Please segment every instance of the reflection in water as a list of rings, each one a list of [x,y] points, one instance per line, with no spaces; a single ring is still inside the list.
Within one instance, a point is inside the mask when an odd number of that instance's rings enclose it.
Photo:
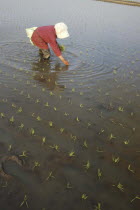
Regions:
[[[68,70],[69,67],[67,66],[61,66],[61,64],[57,63],[53,66],[53,70],[51,70],[51,64],[49,60],[47,61],[38,60],[40,61],[32,63],[32,70],[36,72],[33,78],[46,85],[49,90],[58,90],[63,91],[65,87],[64,85],[61,85],[57,83],[58,77],[59,74],[67,70]]]

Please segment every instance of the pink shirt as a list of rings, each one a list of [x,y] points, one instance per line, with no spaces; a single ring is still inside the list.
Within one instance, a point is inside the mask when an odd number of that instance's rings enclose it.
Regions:
[[[34,31],[32,36],[31,39],[34,45],[35,45],[41,49],[46,49],[50,48],[48,46],[48,43],[51,47],[56,56],[60,56],[61,54],[61,52],[59,48],[58,44],[56,40],[57,38],[54,26],[52,25],[48,26],[43,26],[39,27]]]

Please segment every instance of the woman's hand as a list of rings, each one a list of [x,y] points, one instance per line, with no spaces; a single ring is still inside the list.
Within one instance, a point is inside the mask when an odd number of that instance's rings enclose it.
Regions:
[[[60,60],[66,65],[69,65],[69,62],[63,58],[62,54],[60,57],[59,55]]]
[[[66,65],[69,65],[69,62],[66,60],[65,60],[62,62]]]

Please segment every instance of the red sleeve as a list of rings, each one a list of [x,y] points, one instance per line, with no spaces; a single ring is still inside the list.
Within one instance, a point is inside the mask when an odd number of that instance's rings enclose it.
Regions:
[[[56,56],[60,56],[61,54],[61,52],[57,43],[56,40],[52,40],[54,41],[50,41],[49,44],[51,47]]]

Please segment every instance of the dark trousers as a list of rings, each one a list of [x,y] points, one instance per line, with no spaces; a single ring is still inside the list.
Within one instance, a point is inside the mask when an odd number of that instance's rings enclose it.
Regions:
[[[39,49],[39,54],[41,58],[45,60],[50,58],[50,54],[51,56],[50,51],[49,49]]]

